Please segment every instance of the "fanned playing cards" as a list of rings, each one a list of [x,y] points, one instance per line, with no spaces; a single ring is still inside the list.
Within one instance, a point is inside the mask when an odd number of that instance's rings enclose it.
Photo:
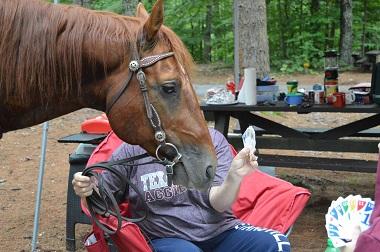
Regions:
[[[253,150],[257,149],[256,148],[256,140],[255,131],[253,127],[254,126],[249,126],[246,130],[242,136],[242,140],[243,140],[244,147],[248,147]]]
[[[351,242],[353,233],[355,228],[359,225],[362,232],[363,231],[369,228],[369,220],[371,215],[374,208],[374,202],[369,198],[363,198],[359,195],[350,195],[345,198],[340,197],[336,200],[332,201],[331,205],[328,209],[326,216],[325,214],[326,222],[326,228],[328,236],[331,240],[335,248],[344,247],[348,242]]]

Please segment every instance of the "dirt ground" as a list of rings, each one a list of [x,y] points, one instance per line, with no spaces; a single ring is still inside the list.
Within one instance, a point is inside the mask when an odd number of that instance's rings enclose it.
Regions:
[[[42,125],[32,127],[8,133],[0,140],[0,251],[30,251],[33,226],[35,196],[37,188],[38,169],[39,165]],[[326,234],[324,226],[324,216],[331,201],[341,196],[345,197],[350,194],[360,194],[364,196],[373,198],[375,174],[369,174],[285,168],[277,168],[277,173],[281,178],[291,181],[300,181],[311,188],[312,198],[295,225],[290,238],[294,252],[324,251],[326,239]],[[49,126],[48,143],[41,209],[40,213],[39,242],[40,251],[65,251],[65,225],[67,178],[69,169],[68,156],[76,148],[76,144],[61,144],[57,142],[59,138],[79,132],[81,122],[101,113],[87,108],[50,121]],[[360,116],[351,114],[333,115],[318,113],[299,115],[290,113],[284,114],[265,114],[290,126],[304,127],[313,125],[313,127],[344,124]],[[220,69],[214,69],[204,66],[200,66],[194,77],[194,83],[223,83],[232,78],[232,70]],[[368,73],[347,72],[341,74],[340,83],[346,85],[351,85],[361,82],[369,82],[371,77]],[[322,83],[322,74],[316,75],[282,75],[274,76],[281,84],[291,79],[297,79],[302,83]],[[77,235],[78,241],[90,230],[89,226],[78,224]],[[351,154],[356,158],[370,159],[377,160],[377,154]],[[344,155],[337,153],[315,153],[315,155]]]

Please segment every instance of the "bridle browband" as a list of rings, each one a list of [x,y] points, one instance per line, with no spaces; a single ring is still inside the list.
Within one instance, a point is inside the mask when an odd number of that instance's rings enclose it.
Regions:
[[[137,218],[127,218],[122,216],[116,200],[112,192],[105,182],[103,184],[103,177],[98,174],[99,169],[108,171],[116,176],[121,180],[123,184],[130,186],[137,194],[147,210],[146,203],[143,196],[136,186],[127,178],[116,169],[111,168],[116,165],[123,165],[129,167],[137,166],[132,162],[138,160],[148,157],[150,155],[146,153],[141,155],[121,160],[110,162],[102,162],[86,167],[83,171],[82,175],[96,178],[98,182],[98,187],[99,191],[86,198],[88,208],[93,220],[97,226],[103,230],[106,235],[110,235],[114,234],[121,229],[122,224],[122,220],[130,222],[138,222],[144,220],[147,214],[146,210],[142,216]],[[148,91],[146,83],[146,77],[143,69],[153,65],[159,61],[174,55],[173,51],[166,53],[146,57],[140,60],[132,60],[129,64],[129,73],[125,82],[121,88],[111,100],[106,109],[106,113],[109,114],[113,107],[126,90],[135,72],[143,98],[147,116],[154,131],[155,140],[159,143],[155,153],[157,159],[151,161],[140,163],[138,166],[158,163],[166,166],[168,187],[172,185],[173,168],[175,164],[179,162],[182,156],[174,144],[166,142],[166,135],[161,126],[161,121],[156,109],[149,101]],[[104,217],[112,215],[117,218],[117,228],[115,230],[100,222],[96,216],[98,214]],[[159,150],[164,147],[172,148],[177,155],[171,160],[160,156]]]

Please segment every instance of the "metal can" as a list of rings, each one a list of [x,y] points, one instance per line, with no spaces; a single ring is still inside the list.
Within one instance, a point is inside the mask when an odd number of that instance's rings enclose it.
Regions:
[[[309,91],[308,93],[309,101],[312,103],[316,102],[315,101],[315,92],[313,91]]]
[[[317,104],[324,104],[325,102],[324,100],[325,96],[324,98],[325,94],[324,96],[325,92],[321,90],[319,91],[315,91],[314,94],[314,103]]]

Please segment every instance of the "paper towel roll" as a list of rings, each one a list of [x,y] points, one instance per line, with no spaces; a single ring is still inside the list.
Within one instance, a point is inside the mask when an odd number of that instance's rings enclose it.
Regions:
[[[244,71],[244,82],[242,88],[239,93],[238,100],[240,102],[246,103],[248,105],[256,105],[257,103],[256,79],[256,72],[255,68],[245,68]]]

